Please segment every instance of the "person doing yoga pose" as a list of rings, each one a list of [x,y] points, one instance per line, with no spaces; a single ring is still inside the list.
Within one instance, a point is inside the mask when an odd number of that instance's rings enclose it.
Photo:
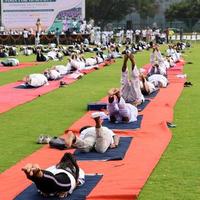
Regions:
[[[97,112],[92,114],[92,118],[94,119],[95,123],[95,127],[86,127],[86,129],[82,129],[79,137],[75,135],[72,131],[67,131],[67,136],[65,140],[66,144],[68,148],[72,147],[77,148],[85,152],[88,152],[93,150],[94,148],[97,152],[102,153],[106,152],[108,148],[116,148],[118,145],[119,141],[119,137],[111,130],[106,127],[102,126],[101,116],[102,114],[101,112]]]
[[[38,164],[33,164],[29,163],[22,168],[22,170],[26,174],[27,178],[35,183],[39,193],[45,197],[56,196],[60,198],[66,197],[67,196],[72,193],[77,186],[80,186],[84,184],[85,180],[85,176],[84,171],[80,168],[79,167],[75,159],[71,153],[65,153],[58,164],[52,166],[46,169],[42,169]]]

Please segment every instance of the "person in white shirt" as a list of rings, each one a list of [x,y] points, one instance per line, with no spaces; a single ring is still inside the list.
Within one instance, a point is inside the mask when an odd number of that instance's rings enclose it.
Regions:
[[[57,80],[61,78],[62,76],[60,72],[54,69],[48,69],[44,71],[44,75],[46,76],[48,80]]]
[[[39,74],[39,73],[37,74],[31,74],[28,76],[27,76],[23,79],[25,82],[26,86],[36,87],[40,87],[46,84],[48,84],[48,80],[46,76],[43,74]]]
[[[141,92],[140,85],[139,72],[135,63],[134,56],[129,52],[124,55],[124,60],[122,68],[121,87],[121,96],[124,98],[125,102],[130,103],[137,106],[137,105],[141,104],[144,100],[144,97]],[[130,59],[131,63],[131,77],[129,80],[129,75],[127,63],[128,59]]]
[[[84,152],[89,152],[93,150],[94,148],[97,152],[101,153],[105,153],[106,152],[108,148],[115,148],[118,146],[119,142],[119,137],[111,130],[106,127],[102,126],[101,116],[101,112],[97,112],[92,114],[92,118],[94,119],[95,123],[95,127],[86,127],[86,129],[82,129],[79,137],[75,135],[72,131],[67,131],[67,135],[65,139],[66,146],[69,148],[72,147],[79,149]]]
[[[12,67],[13,66],[18,66],[19,64],[19,60],[15,58],[8,58],[0,63],[4,66]]]
[[[167,87],[168,83],[168,79],[164,76],[160,74],[154,74],[148,77],[148,81],[154,85],[155,87],[159,87],[163,88]]]
[[[110,121],[114,123],[117,122],[132,122],[137,121],[138,112],[137,108],[129,103],[126,103],[120,93],[120,90],[117,88],[113,88],[107,93],[109,94],[108,99],[108,107],[107,107],[109,115]]]
[[[169,48],[167,50],[167,55],[171,57],[174,61],[175,63],[179,61],[180,59],[180,53],[177,52],[175,48],[171,45],[169,45]]]
[[[143,95],[148,95],[152,93],[157,90],[154,84],[148,81],[145,75],[141,72],[140,75],[140,88]]]
[[[28,40],[29,34],[28,30],[24,29],[23,34],[24,41],[24,45],[28,45]]]
[[[22,169],[26,175],[28,179],[34,182],[36,186],[38,191],[43,197],[43,198],[54,197],[54,196],[60,199],[66,197],[72,193],[77,187],[82,186],[85,182],[85,174],[83,170],[78,166],[77,162],[74,157],[71,153],[65,153],[58,164],[52,166],[46,169],[42,169],[38,164],[34,164],[30,163],[26,164]]]
[[[136,37],[135,39],[136,41],[135,40],[136,44],[139,43],[140,39],[141,30],[137,29],[135,31],[135,37]]]

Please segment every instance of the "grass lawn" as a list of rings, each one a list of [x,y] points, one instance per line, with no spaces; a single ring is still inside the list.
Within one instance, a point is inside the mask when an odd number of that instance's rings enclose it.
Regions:
[[[167,150],[142,191],[139,200],[195,200],[200,199],[200,141],[199,137],[200,123],[199,119],[200,113],[200,93],[199,91],[200,83],[199,79],[200,69],[199,65],[200,61],[199,53],[200,51],[200,44],[196,44],[191,50],[187,51],[185,57],[186,60],[194,63],[192,65],[186,64],[184,72],[188,75],[188,81],[191,81],[193,83],[193,87],[189,88],[185,88],[182,95],[179,100],[175,108],[174,123],[178,126],[172,130],[173,134],[172,140]]]
[[[97,71],[84,77],[80,80],[71,85],[56,90],[39,98],[36,100],[18,107],[6,113],[0,114],[0,170],[2,172],[36,150],[41,147],[35,141],[40,134],[48,134],[53,136],[62,134],[64,130],[70,126],[74,121],[82,116],[86,110],[86,104],[100,99],[106,95],[108,89],[112,87],[116,87],[120,85],[120,71],[122,60],[118,59],[116,63],[113,65]],[[153,200],[157,199],[161,200],[165,199],[176,200],[182,199],[189,200],[199,199],[200,189],[200,164],[199,160],[200,156],[198,133],[200,129],[200,123],[198,119],[200,107],[199,103],[200,93],[198,92],[200,68],[198,66],[200,45],[198,44],[185,53],[185,59],[195,64],[185,66],[185,71],[188,75],[188,79],[195,85],[191,88],[186,88],[175,109],[175,123],[178,127],[173,130],[173,139],[167,151],[162,158],[146,185],[139,198],[141,200]],[[19,80],[29,73],[39,72],[59,62],[50,62],[41,65],[23,69],[0,73],[0,85],[2,85]],[[149,62],[149,57],[150,51],[136,54],[137,65],[141,66]],[[20,56],[20,61],[34,61],[34,57],[26,57]]]

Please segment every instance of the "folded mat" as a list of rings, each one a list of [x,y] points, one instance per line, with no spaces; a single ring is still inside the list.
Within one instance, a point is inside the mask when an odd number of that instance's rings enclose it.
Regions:
[[[86,175],[85,179],[85,183],[83,186],[79,187],[69,196],[65,198],[61,198],[64,200],[85,200],[86,198],[89,194],[102,178],[102,175]],[[46,198],[39,194],[35,185],[36,184],[32,184],[16,197],[14,200],[43,200],[47,199],[54,200],[60,200],[60,198],[56,197],[50,197]]]
[[[141,104],[137,106],[139,112],[143,111],[150,102],[150,100],[149,99],[145,99],[145,101]]]
[[[102,125],[108,128],[115,130],[132,130],[139,129],[141,126],[141,124],[143,117],[144,116],[140,115],[137,117],[137,121],[133,122],[125,123],[121,122],[117,123],[111,123],[108,119],[104,120]]]
[[[95,150],[90,152],[83,152],[77,149],[74,153],[75,156],[77,160],[93,160],[98,161],[96,160],[103,161],[121,160],[123,160],[124,157],[127,151],[132,140],[132,137],[120,137],[120,142],[117,148],[112,149],[108,149],[104,154],[96,152]]]

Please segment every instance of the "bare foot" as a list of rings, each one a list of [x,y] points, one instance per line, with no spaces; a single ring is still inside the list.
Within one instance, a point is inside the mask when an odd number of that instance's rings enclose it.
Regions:
[[[65,141],[65,144],[67,148],[71,148],[74,140],[75,140],[76,136],[75,135],[72,131],[68,131]]]

